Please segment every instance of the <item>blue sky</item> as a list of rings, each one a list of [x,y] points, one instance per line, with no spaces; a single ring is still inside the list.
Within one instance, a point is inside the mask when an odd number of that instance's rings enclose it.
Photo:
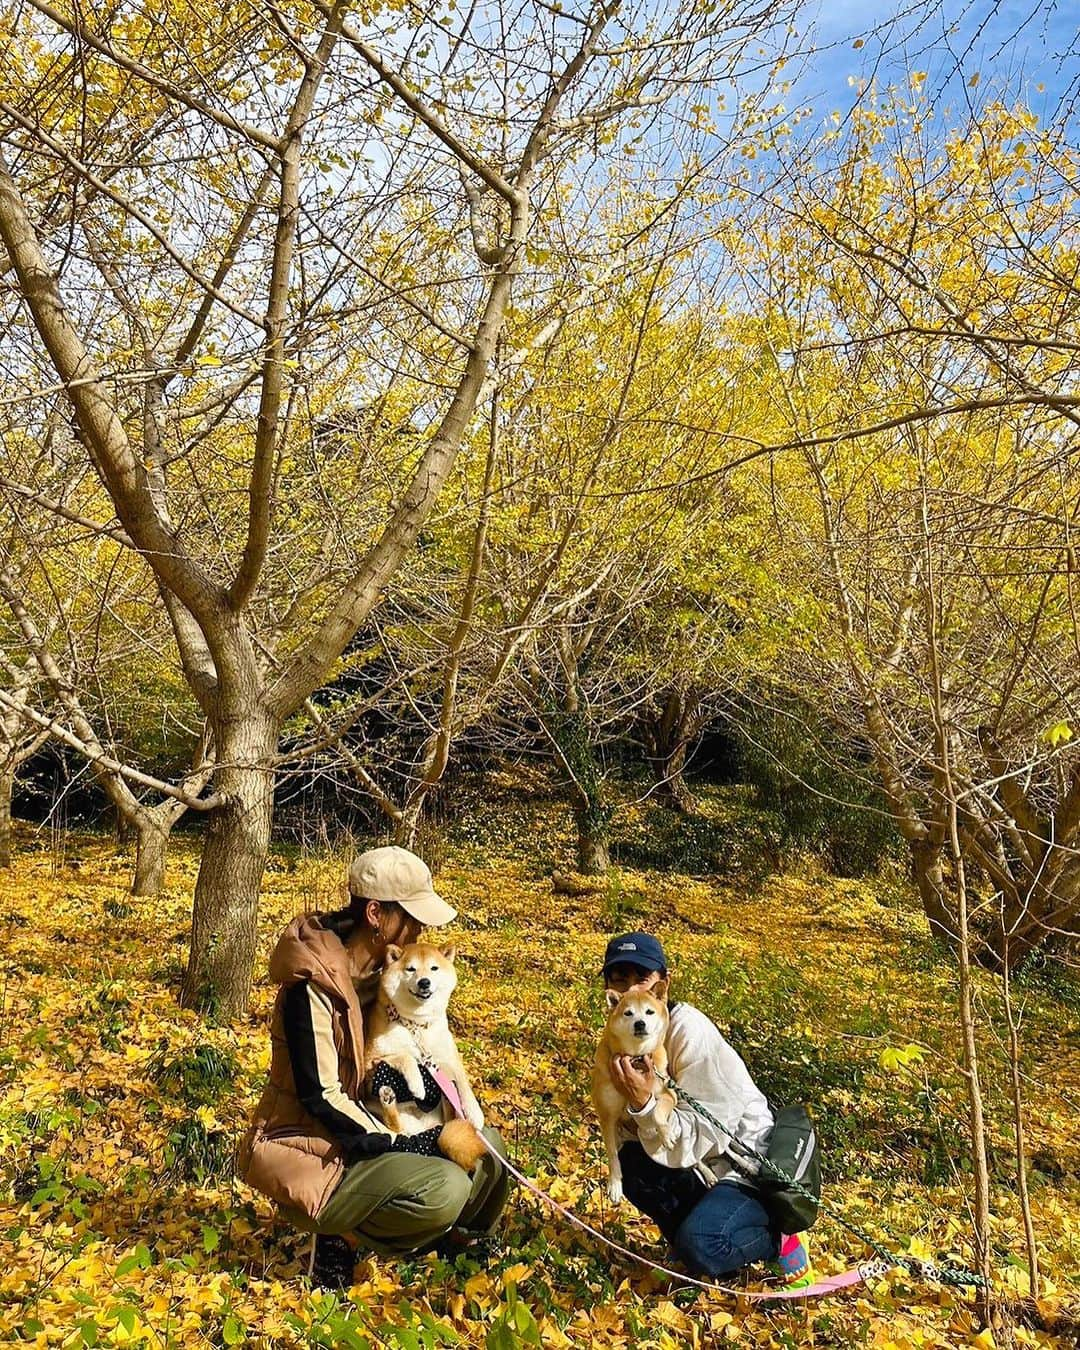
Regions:
[[[803,12],[803,21],[813,26],[815,50],[797,79],[795,93],[818,112],[849,109],[856,95],[848,77],[867,78],[875,75],[879,86],[903,82],[909,70],[927,70],[926,91],[936,91],[940,105],[962,106],[970,78],[977,73],[979,101],[991,96],[1020,97],[1042,116],[1052,118],[1061,105],[1080,112],[1080,4],[1073,0],[946,0],[938,6],[902,0],[814,0]],[[864,44],[857,50],[853,44],[861,38]]]

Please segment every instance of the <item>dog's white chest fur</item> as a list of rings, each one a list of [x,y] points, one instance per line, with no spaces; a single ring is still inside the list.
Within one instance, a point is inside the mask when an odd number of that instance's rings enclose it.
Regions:
[[[385,1019],[385,1030],[379,1030],[376,1035],[384,1058],[389,1055],[410,1055],[423,1063],[441,1066],[455,1059],[457,1052],[445,1015],[429,1023],[421,1023],[411,1020],[407,1023],[393,1015],[392,1004],[389,1009],[382,1009]]]

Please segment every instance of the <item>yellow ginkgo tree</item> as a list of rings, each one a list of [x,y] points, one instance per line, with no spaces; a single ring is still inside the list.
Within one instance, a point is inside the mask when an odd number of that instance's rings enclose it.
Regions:
[[[565,10],[545,4],[416,10],[314,0],[288,10],[225,6],[212,23],[186,0],[147,0],[131,9],[30,0],[0,35],[12,58],[1,84],[0,231],[7,279],[8,389],[41,441],[56,408],[69,435],[53,439],[73,463],[91,463],[102,484],[101,529],[115,524],[146,564],[216,752],[212,779],[198,803],[207,820],[182,1000],[234,1013],[246,1008],[252,974],[258,893],[269,843],[281,728],[328,679],[416,541],[447,480],[475,412],[515,289],[544,288],[540,203],[584,182],[604,183],[596,165],[628,120],[644,118],[664,145],[666,111],[699,102],[701,89],[738,73],[742,56],[791,6],[681,3],[663,11],[602,0]],[[352,479],[352,516],[321,477],[315,422],[328,411],[327,388],[352,383],[352,409],[388,398],[411,403],[416,434],[403,450],[383,446]],[[267,577],[287,578],[296,547],[298,590],[267,607]],[[283,509],[290,475],[300,470],[311,485],[307,507]],[[321,548],[330,580],[313,570],[311,537],[326,515]],[[578,244],[587,255],[588,214]]]
[[[835,156],[828,172],[793,181],[791,200],[769,204],[766,228],[747,235],[745,262],[767,299],[763,339],[774,361],[766,391],[774,406],[755,433],[765,453],[738,473],[772,518],[773,568],[792,599],[788,610],[818,613],[816,625],[793,627],[786,665],[788,686],[811,694],[875,764],[896,825],[907,842],[929,925],[946,942],[956,938],[955,866],[949,862],[949,806],[959,811],[959,839],[980,899],[971,918],[976,958],[997,969],[1075,931],[1080,921],[1080,760],[1070,737],[1080,699],[1074,534],[1077,479],[1070,443],[1080,425],[1080,398],[1074,391],[1077,355],[1068,327],[1079,302],[1068,275],[1077,163],[1063,127],[1039,128],[1027,110],[990,103],[965,126],[937,135],[930,110],[909,93],[867,100],[840,141],[830,131],[817,153]],[[938,680],[944,712],[934,712]]]

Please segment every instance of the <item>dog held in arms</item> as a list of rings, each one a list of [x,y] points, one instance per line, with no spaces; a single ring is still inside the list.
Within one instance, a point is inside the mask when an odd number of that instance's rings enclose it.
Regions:
[[[443,1154],[470,1172],[486,1149],[478,1132],[485,1122],[448,1025],[447,1008],[457,982],[454,945],[440,948],[420,942],[403,947],[388,945],[375,1003],[368,1009],[365,1020],[365,1076],[367,1094],[386,1125],[396,1133],[415,1134],[442,1125],[438,1144]],[[461,1100],[464,1118],[455,1118],[452,1107],[422,1066],[434,1066],[452,1080]]]
[[[612,1082],[611,1063],[616,1056],[628,1055],[639,1061],[650,1055],[655,1070],[666,1075],[667,1055],[665,1044],[669,1021],[667,1002],[668,980],[659,980],[649,991],[635,986],[621,994],[613,990],[605,991],[609,1014],[595,1057],[592,1078],[592,1100],[600,1122],[609,1168],[609,1197],[616,1204],[623,1199],[622,1173],[618,1155],[617,1125],[627,1106],[626,1100]],[[674,1094],[658,1087],[656,1091],[655,1121],[664,1134],[676,1105]]]

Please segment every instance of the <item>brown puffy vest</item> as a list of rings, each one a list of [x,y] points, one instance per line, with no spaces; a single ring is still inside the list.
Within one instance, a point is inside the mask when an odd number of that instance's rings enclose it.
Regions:
[[[340,1081],[346,1094],[360,1105],[363,1070],[363,1021],[346,951],[337,935],[321,926],[317,916],[304,916],[289,923],[272,954],[269,966],[271,978],[280,984],[271,1022],[272,1053],[268,1081],[239,1150],[238,1172],[242,1180],[278,1203],[299,1208],[314,1220],[343,1177],[346,1165],[340,1149],[326,1129],[304,1107],[297,1096],[283,1024],[283,1003],[289,987],[301,980],[310,981],[331,998],[334,1041],[338,1056]],[[372,1129],[385,1129],[373,1119]]]

